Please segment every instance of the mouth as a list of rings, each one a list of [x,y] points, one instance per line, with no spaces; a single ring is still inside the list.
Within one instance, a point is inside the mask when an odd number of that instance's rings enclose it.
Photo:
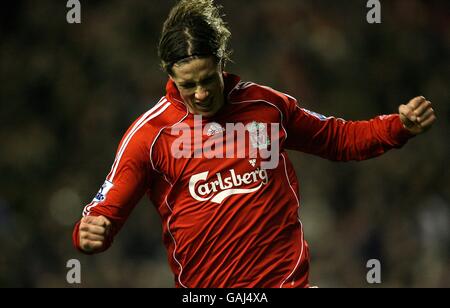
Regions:
[[[209,100],[205,102],[196,102],[195,105],[198,109],[206,111],[206,110],[210,110],[213,105],[213,100],[211,100],[213,99]]]

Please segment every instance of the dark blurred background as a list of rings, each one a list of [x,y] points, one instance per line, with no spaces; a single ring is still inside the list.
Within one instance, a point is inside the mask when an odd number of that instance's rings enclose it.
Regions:
[[[450,5],[448,1],[402,0],[382,1],[382,25],[369,25],[366,21],[366,1],[246,0],[220,0],[233,35],[234,62],[226,68],[248,80],[270,86],[296,97],[304,107],[323,114],[354,120],[371,118],[377,115],[395,113],[399,105],[418,95],[423,95],[433,101],[439,120],[435,127],[425,135],[413,140],[403,149],[394,151],[378,159],[360,163],[334,163],[300,153],[291,153],[301,184],[302,208],[300,213],[312,254],[311,282],[322,287],[369,287],[366,281],[366,261],[378,258],[382,264],[382,287],[450,287],[450,174],[448,164],[449,155],[450,83]],[[166,77],[159,67],[156,48],[162,24],[175,1],[140,0],[128,1],[82,1],[82,23],[69,25],[66,21],[66,1],[8,1],[1,9],[0,156],[0,287],[66,287],[66,261],[75,257],[82,262],[82,287],[170,287],[174,286],[162,240],[160,219],[150,202],[144,199],[133,213],[111,249],[102,255],[91,257],[81,256],[71,246],[72,225],[80,218],[83,206],[91,201],[110,170],[117,146],[124,132],[135,119],[154,105],[164,93]]]

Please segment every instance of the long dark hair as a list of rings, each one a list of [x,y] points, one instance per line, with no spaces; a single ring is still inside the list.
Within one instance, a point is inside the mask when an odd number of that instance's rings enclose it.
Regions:
[[[158,53],[161,61],[161,66],[168,74],[172,74],[172,69],[173,65],[181,61],[190,59],[192,58],[214,56],[217,62],[223,61],[223,66],[230,58],[231,52],[228,48],[228,44],[231,34],[222,18],[220,11],[220,7],[214,5],[213,0],[181,0],[171,11],[164,25],[158,49]]]

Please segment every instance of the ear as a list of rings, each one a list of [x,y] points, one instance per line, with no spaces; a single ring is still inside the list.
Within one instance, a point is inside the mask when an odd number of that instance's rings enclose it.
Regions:
[[[174,77],[173,66],[171,67],[169,67],[166,71],[169,77],[172,81],[174,81]]]
[[[218,65],[219,65],[222,72],[225,70],[225,62],[223,58],[221,60],[220,58]]]
[[[174,72],[169,72],[168,75],[169,79],[174,82],[175,82],[175,77],[173,73]]]

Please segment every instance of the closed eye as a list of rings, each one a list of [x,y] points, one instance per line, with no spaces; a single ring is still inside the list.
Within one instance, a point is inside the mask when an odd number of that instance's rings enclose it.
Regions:
[[[208,84],[212,82],[213,80],[214,82],[214,78],[216,77],[212,76],[210,77],[209,77],[205,79],[200,83],[204,84]]]
[[[186,83],[180,83],[182,84],[178,85],[184,89],[192,89],[196,87],[196,83],[192,82],[188,82]],[[201,86],[202,85],[206,85],[212,83],[215,79],[215,75],[208,77],[200,81]]]
[[[195,87],[195,84],[193,83],[188,83],[184,84],[180,84],[181,87],[185,89],[191,89]]]

